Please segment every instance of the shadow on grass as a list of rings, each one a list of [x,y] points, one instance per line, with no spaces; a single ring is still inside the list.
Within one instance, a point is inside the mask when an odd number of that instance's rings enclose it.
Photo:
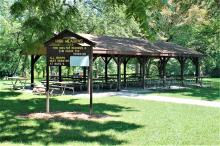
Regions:
[[[23,93],[11,91],[7,91],[3,92],[5,91],[0,91],[0,100],[2,98],[6,98],[7,97],[8,98],[18,96],[22,94]]]
[[[47,120],[34,120],[19,118],[15,117],[20,114],[35,112],[43,112],[45,109],[45,99],[41,98],[34,98],[36,99],[24,100],[19,99],[13,100],[0,99],[0,143],[9,141],[15,143],[21,143],[30,144],[34,142],[38,142],[47,145],[52,143],[63,144],[69,142],[97,143],[103,145],[116,145],[128,143],[126,139],[119,139],[116,134],[121,134],[126,131],[134,130],[143,126],[134,123],[130,123],[122,121],[113,121],[109,120],[103,121],[93,120],[89,121],[79,120]],[[51,99],[51,105],[52,111],[73,111],[88,112],[88,105],[82,104],[74,103],[75,100],[59,101],[55,99]],[[94,104],[95,108],[95,113],[103,114],[109,111],[115,113],[126,111],[133,111],[133,109],[129,107],[124,107],[119,105],[111,104],[99,103]]]
[[[216,87],[216,88],[197,87],[191,87],[193,88],[186,89],[166,90],[155,91],[155,93],[172,93],[185,96],[197,97],[202,99],[205,100],[213,101],[214,100],[220,100],[220,88]]]

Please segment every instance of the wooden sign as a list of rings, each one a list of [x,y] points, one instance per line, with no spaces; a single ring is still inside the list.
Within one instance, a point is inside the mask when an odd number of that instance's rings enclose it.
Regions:
[[[51,66],[70,66],[70,61],[69,57],[63,56],[49,56],[48,59],[48,65]]]
[[[61,38],[53,40],[52,42],[48,44],[47,50],[48,60],[48,65],[51,66],[70,66],[70,56],[90,56],[91,52],[92,54],[91,47],[88,46],[80,46],[84,44],[85,45],[83,39],[79,39],[72,37],[63,37],[65,38]],[[81,62],[80,64],[82,64]]]
[[[63,31],[46,42],[44,44],[47,49],[47,53],[46,80],[46,112],[50,113],[50,109],[49,96],[50,98],[49,91],[49,66],[71,66],[69,65],[76,66],[87,66],[88,68],[88,88],[90,96],[90,106],[89,110],[91,115],[93,107],[92,105],[93,101],[92,97],[93,99],[92,92],[93,94],[92,73],[92,66],[93,56],[92,49],[94,45],[95,47],[95,43],[83,37],[68,30],[65,30]]]
[[[64,38],[55,40],[51,43],[48,46],[48,55],[64,55],[69,55],[73,56],[74,55],[78,56],[89,55],[87,54],[91,53],[91,49],[89,49],[89,46],[82,46],[84,43],[82,39],[78,39],[71,37],[66,37]]]
[[[71,46],[49,46],[48,49],[48,55],[52,55],[53,56],[57,55],[72,56],[85,56],[90,54],[91,50],[89,47],[85,47],[79,46],[81,47]]]

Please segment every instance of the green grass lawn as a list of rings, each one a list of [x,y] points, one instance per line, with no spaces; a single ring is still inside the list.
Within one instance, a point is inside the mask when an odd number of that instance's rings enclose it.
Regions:
[[[27,93],[12,92],[4,89],[4,85],[0,81],[0,145],[54,145],[119,145],[220,145],[220,110],[216,108],[177,104],[156,102],[132,99],[128,99],[117,97],[112,97],[94,98],[94,113],[105,114],[111,115],[113,117],[103,120],[94,120],[90,121],[76,120],[36,120],[22,118],[18,118],[17,115],[35,112],[45,112],[45,96],[34,95]],[[85,98],[75,98],[68,96],[56,96],[51,98],[51,111],[71,111],[88,112],[88,106],[89,100]]]
[[[220,78],[207,78],[203,80],[204,82],[209,81],[211,83],[211,87],[201,87],[203,88],[197,87],[191,87],[187,89],[183,89],[169,90],[163,90],[155,91],[151,94],[162,96],[165,96],[181,98],[186,98],[199,99],[213,101],[220,101]]]

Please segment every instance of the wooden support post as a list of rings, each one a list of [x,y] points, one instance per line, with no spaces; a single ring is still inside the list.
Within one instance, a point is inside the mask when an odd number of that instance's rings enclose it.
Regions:
[[[126,67],[127,63],[124,62],[123,65],[124,63],[124,74],[123,72],[124,76],[123,78],[124,80],[124,87],[127,88],[127,84],[126,75]]]
[[[62,80],[62,66],[58,66],[59,68],[58,67],[59,71],[59,82],[63,81]]]
[[[83,78],[86,83],[86,71],[87,67],[83,67]]]
[[[148,62],[149,58],[143,57],[139,58],[139,59],[141,70],[141,74],[140,72],[141,78],[141,85],[143,88],[144,90],[145,88],[145,82],[146,78],[145,71],[146,63]]]
[[[163,86],[165,86],[166,82],[166,78],[165,80],[166,76],[166,65],[169,60],[170,57],[160,57],[160,59],[158,65],[159,73],[160,77],[163,81]]]
[[[127,78],[126,73],[127,75],[127,69],[126,69],[128,61],[130,60],[130,57],[125,57],[123,61],[124,69],[124,74],[123,72],[124,76],[123,78],[124,80],[124,87],[127,88]]]
[[[97,56],[93,56],[93,60],[92,58],[93,62],[95,62],[95,60],[99,57]]]
[[[185,63],[187,58],[183,57],[178,57],[177,60],[179,61],[180,65],[180,71],[181,81],[181,85],[184,86],[184,73]]]
[[[143,67],[142,58],[140,62],[139,60],[140,67],[139,65],[139,72],[140,70],[139,74],[140,72],[140,78],[142,78],[143,72]]]
[[[31,87],[34,87],[34,55],[31,55]]]
[[[183,87],[184,83],[184,62],[181,62],[180,66],[181,72],[180,70],[181,74],[181,83]]]
[[[197,56],[196,58],[192,58],[192,61],[195,66],[195,73],[196,79],[196,83],[199,83],[200,72],[200,68],[199,59]]]
[[[158,67],[159,78],[163,79],[162,78],[162,63],[161,58],[158,62],[157,68]]]
[[[164,87],[166,83],[166,65],[169,59],[169,58],[164,57],[163,60],[163,83]]]
[[[184,84],[184,72],[185,60],[184,62],[183,57],[181,57],[180,67],[181,71],[180,69],[181,75],[181,83],[183,87]]]
[[[50,97],[49,90],[49,69],[48,56],[45,58],[47,58],[46,61],[47,62],[46,65],[46,112],[49,113],[50,111],[50,104],[49,97],[50,99],[49,95]]]
[[[142,86],[144,90],[145,88],[145,79],[146,81],[145,73],[145,69],[146,63],[143,63],[142,66]]]
[[[89,59],[89,67],[88,72],[89,70],[88,75],[88,86],[90,98],[90,103],[89,110],[90,116],[92,114],[93,110],[93,76],[92,78],[93,72],[93,49],[91,46],[91,51]]]
[[[105,79],[105,83],[107,83],[108,79],[108,66],[107,57],[105,57],[105,62],[104,60],[105,64],[105,76],[104,74]]]
[[[105,72],[104,73],[105,83],[109,82],[108,81],[108,65],[110,61],[112,58],[113,57],[103,57],[105,58],[101,57],[105,64]]]
[[[117,68],[117,91],[120,91],[121,89],[121,68],[120,57],[116,58],[118,59]]]
[[[199,83],[200,72],[199,61],[197,57],[196,70],[196,83]]]
[[[121,66],[123,59],[121,56],[119,56],[115,58],[114,59],[117,65],[117,91],[120,91],[121,89]]]

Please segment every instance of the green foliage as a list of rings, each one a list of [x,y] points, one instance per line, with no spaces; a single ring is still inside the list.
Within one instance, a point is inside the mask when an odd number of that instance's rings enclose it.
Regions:
[[[212,70],[219,67],[220,63],[220,16],[219,3],[215,0],[208,1],[202,0],[153,0],[105,0],[101,1],[97,0],[36,0],[22,0],[10,1],[2,0],[0,3],[0,34],[0,45],[2,60],[0,64],[2,75],[14,75],[17,69],[18,73],[22,72],[24,66],[28,60],[23,58],[24,56],[20,57],[20,50],[24,53],[28,51],[35,52],[47,40],[57,32],[67,28],[78,33],[89,33],[99,35],[106,35],[124,37],[133,37],[146,38],[152,40],[156,40],[161,39],[167,41],[173,42],[180,45],[197,50],[205,55],[202,63],[202,69],[205,74],[210,74]],[[176,62],[172,62],[168,64],[168,74],[180,74],[176,67],[179,64]],[[99,60],[96,63],[98,73],[103,73],[103,62]],[[109,65],[109,72],[114,73],[117,71],[113,61]],[[151,75],[157,74],[157,63],[153,62],[152,67]],[[42,73],[44,68],[42,63],[36,66],[38,72]],[[130,67],[127,72],[133,72],[135,64]],[[65,75],[72,71],[64,69]],[[9,57],[10,63],[5,64]],[[192,65],[189,66],[193,69]],[[20,66],[18,64],[20,60]],[[170,66],[175,65],[175,67]]]
[[[220,44],[220,12],[217,5],[216,1],[196,1],[198,0],[188,1],[190,0],[182,1],[177,0],[170,3],[169,2],[169,6],[165,6],[160,12],[157,16],[157,20],[154,26],[157,28],[157,33],[158,39],[162,39],[168,41],[196,50],[204,54],[202,65],[202,69],[205,74],[210,74],[211,70],[219,66],[220,62],[219,61],[220,47],[219,42]]]
[[[12,19],[9,14],[9,9],[8,5],[10,5],[10,3],[8,1],[4,0],[0,2],[0,46],[0,76],[5,76],[3,75],[11,76],[16,73],[20,60],[21,57],[19,56],[20,52],[20,46],[17,39],[18,34],[20,26],[20,23]]]
[[[146,36],[145,37],[151,40],[155,40],[156,38],[156,30],[153,26],[153,22],[155,17],[162,7],[162,6],[167,4],[166,1],[152,0],[110,0],[111,3],[121,5],[125,5],[126,7],[126,11],[125,11],[128,17],[134,17],[136,21],[140,24],[140,28],[142,29],[142,33]]]
[[[41,74],[42,73],[43,73],[42,76],[43,78],[45,74],[46,64],[46,58],[42,56],[35,65],[35,69],[37,73],[37,77],[39,78]]]

